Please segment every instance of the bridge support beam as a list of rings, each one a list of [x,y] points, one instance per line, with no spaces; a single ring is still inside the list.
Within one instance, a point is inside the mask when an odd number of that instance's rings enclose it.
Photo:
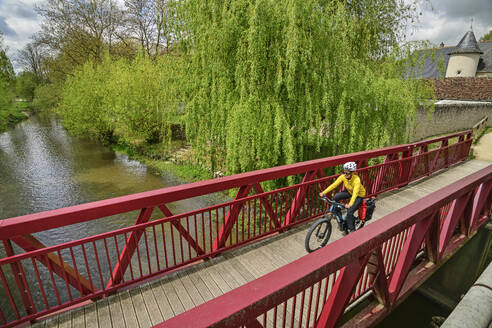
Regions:
[[[350,264],[340,270],[340,273],[334,285],[318,319],[315,326],[317,328],[323,328],[334,327],[341,317],[360,278],[365,266],[369,260],[369,256],[367,256],[357,259]]]
[[[451,242],[442,259],[437,264],[422,260],[411,270],[396,300],[389,306],[384,306],[376,297],[360,312],[346,322],[343,327],[353,327],[372,326],[382,321],[386,316],[390,316],[392,311],[398,306],[406,306],[405,301],[415,290],[438,304],[445,305],[457,304],[461,297],[475,281],[483,269],[485,260],[492,245],[492,221],[476,231],[474,236],[463,245]]]
[[[492,262],[466,294],[452,313],[441,326],[443,328],[455,328],[462,327],[477,328],[488,327],[492,319],[492,291],[490,287],[492,284]]]

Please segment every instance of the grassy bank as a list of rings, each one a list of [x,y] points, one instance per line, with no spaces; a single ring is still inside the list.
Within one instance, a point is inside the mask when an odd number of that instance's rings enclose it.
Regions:
[[[32,112],[31,106],[30,102],[19,101],[6,108],[0,108],[0,133],[5,131],[13,127],[18,123],[28,118],[30,113]]]
[[[115,151],[124,154],[131,158],[139,161],[147,166],[157,174],[161,174],[170,173],[177,177],[184,182],[192,182],[205,180],[213,178],[212,172],[198,165],[192,163],[190,153],[184,154],[181,153],[185,146],[184,142],[180,141],[174,141],[170,147],[162,147],[162,150],[159,145],[149,145],[136,147],[123,144],[115,144],[110,147]]]

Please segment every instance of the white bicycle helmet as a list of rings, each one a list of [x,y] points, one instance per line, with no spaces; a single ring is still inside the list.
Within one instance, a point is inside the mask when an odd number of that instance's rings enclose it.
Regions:
[[[357,170],[357,166],[355,162],[346,162],[343,166],[344,171],[349,171],[353,172]]]

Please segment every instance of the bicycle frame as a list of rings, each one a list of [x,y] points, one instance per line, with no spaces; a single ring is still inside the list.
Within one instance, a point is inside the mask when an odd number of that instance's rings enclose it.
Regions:
[[[326,197],[321,198],[327,202],[331,204],[329,210],[326,211],[324,215],[326,215],[329,213],[333,213],[336,217],[339,225],[343,225],[346,221],[346,217],[343,216],[342,211],[346,211],[345,205],[342,203],[337,202]],[[358,230],[357,225],[357,223],[361,221],[358,216],[357,217],[354,213],[355,221],[354,223],[356,227],[356,230]]]
[[[345,205],[342,203],[337,202],[326,197],[321,198],[327,202],[331,204],[329,210],[325,212],[325,215],[329,213],[333,213],[336,217],[339,224],[342,224],[345,220],[342,213],[343,210],[346,210]]]

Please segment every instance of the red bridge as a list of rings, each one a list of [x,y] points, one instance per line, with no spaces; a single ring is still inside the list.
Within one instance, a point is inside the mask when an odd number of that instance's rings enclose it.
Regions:
[[[478,161],[466,161],[472,141],[470,130],[437,139],[326,158],[157,190],[8,219],[0,221],[0,255],[0,323],[4,328],[39,320],[39,325],[88,326],[230,327],[235,326],[258,327],[333,327],[338,323],[347,307],[363,298],[372,297],[373,301],[349,321],[347,325],[369,326],[385,316],[476,233],[477,229],[486,221],[492,206],[492,165]],[[326,206],[319,200],[318,193],[334,180],[340,164],[350,160],[359,163],[361,180],[371,195],[380,195],[374,219],[364,228],[343,238],[336,234],[329,245],[307,256],[303,247],[306,224],[322,214]],[[73,229],[83,229],[84,224],[118,219],[115,215],[134,212],[136,219],[133,226],[55,245],[45,245],[36,238],[37,233],[72,225]],[[184,213],[171,213],[168,203],[230,190],[236,193],[234,200]],[[273,181],[292,182],[290,186],[266,192],[263,187]]]

